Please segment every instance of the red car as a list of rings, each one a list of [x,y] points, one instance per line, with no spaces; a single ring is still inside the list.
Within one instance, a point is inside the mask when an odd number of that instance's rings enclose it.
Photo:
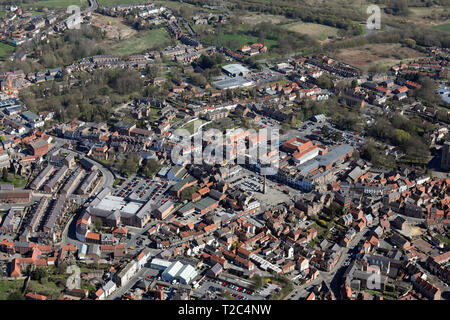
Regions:
[[[226,286],[226,282],[224,282],[223,281],[222,286]],[[5,240],[6,240],[6,239],[5,238]]]

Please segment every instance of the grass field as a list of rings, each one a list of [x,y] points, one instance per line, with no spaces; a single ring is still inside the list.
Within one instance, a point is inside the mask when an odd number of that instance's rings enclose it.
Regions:
[[[27,3],[22,4],[22,7],[26,8],[31,7],[38,7],[57,8],[62,8],[67,7],[71,5],[76,5],[82,7],[88,7],[88,1],[86,0],[43,0],[27,4]]]
[[[44,284],[39,283],[39,282],[34,280],[30,280],[29,285],[28,283],[27,291],[31,291],[34,292],[48,296],[52,296],[56,298],[57,297],[61,295],[61,292],[63,288],[57,287],[59,286],[55,283],[50,281]]]
[[[450,23],[446,23],[446,24],[437,25],[432,28],[434,28],[442,31],[449,32],[450,34]]]
[[[28,181],[24,178],[20,176],[15,176],[11,174],[9,174],[9,178],[8,181],[3,181],[5,180],[0,179],[0,184],[13,184],[15,188],[20,188],[25,186],[27,182]]]
[[[111,42],[111,54],[127,55],[139,53],[145,50],[154,48],[161,45],[166,42],[170,41],[170,36],[166,30],[164,28],[159,29],[143,31],[139,33],[135,36],[119,42]]]
[[[0,42],[0,61],[2,61],[6,59],[13,53],[14,49],[14,47],[5,43]]]
[[[114,6],[128,4],[140,4],[149,3],[152,1],[146,0],[98,0],[98,2],[99,6],[103,6],[107,7],[110,6]]]
[[[293,21],[281,15],[261,14],[254,14],[246,16],[245,16],[239,19],[242,21],[247,25],[255,25],[262,22],[269,22],[273,24],[286,24]]]
[[[287,24],[283,26],[289,30],[298,33],[308,35],[315,39],[322,41],[330,37],[333,37],[337,35],[338,29],[336,28],[314,23],[294,22],[296,23]]]
[[[197,119],[197,120],[192,121],[188,123],[179,129],[182,129],[187,130],[190,134],[194,134],[195,133],[194,130],[200,126],[205,122],[202,120]]]
[[[406,61],[424,56],[424,54],[410,48],[403,47],[399,44],[373,44],[352,48],[339,50],[336,56],[337,59],[351,65],[366,71],[375,66],[383,67],[387,68],[402,61]]]

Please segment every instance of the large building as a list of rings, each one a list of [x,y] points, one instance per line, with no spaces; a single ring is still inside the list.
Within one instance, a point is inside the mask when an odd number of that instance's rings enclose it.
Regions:
[[[148,222],[151,217],[152,212],[157,208],[154,202],[150,200],[143,204],[142,201],[128,200],[124,198],[111,195],[111,189],[105,188],[99,193],[86,210],[90,215],[101,218],[104,224],[115,227],[120,223],[127,225],[141,228]]]
[[[169,282],[176,280],[183,284],[189,284],[198,274],[194,267],[188,264],[184,264],[178,261],[172,262],[167,261],[156,258],[152,260],[151,265],[152,268],[155,268],[163,271],[161,275],[162,279]]]
[[[29,146],[30,146],[30,150],[34,156],[41,156],[47,153],[48,151],[49,144],[45,140],[41,139],[31,143]]]
[[[246,87],[254,85],[253,81],[250,80],[240,76],[235,76],[237,77],[221,80],[217,80],[219,81],[212,82],[212,85],[221,90],[233,89]]]
[[[226,74],[233,77],[241,76],[245,76],[251,71],[244,66],[240,64],[236,63],[237,64],[231,64],[223,66],[222,69]]]
[[[319,155],[323,155],[327,153],[327,148],[321,145],[314,145],[310,140],[306,140],[296,137],[294,137],[289,140],[283,143],[282,147],[285,152],[291,153],[293,158],[294,162],[300,165],[318,156]]]

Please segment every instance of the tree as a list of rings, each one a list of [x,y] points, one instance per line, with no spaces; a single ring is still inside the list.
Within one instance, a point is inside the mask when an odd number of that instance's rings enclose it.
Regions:
[[[46,269],[44,268],[36,268],[31,274],[31,278],[32,280],[36,280],[40,282],[43,280],[41,279],[47,278],[48,274]]]
[[[161,165],[157,160],[153,159],[148,159],[142,171],[145,176],[149,178],[153,177],[159,170],[161,167]]]
[[[207,81],[207,80],[203,75],[198,73],[195,73],[190,76],[190,81],[195,85],[200,87],[204,87],[206,85]]]
[[[138,171],[139,161],[138,156],[135,154],[129,154],[125,161],[124,160],[120,168],[120,172],[122,175],[126,175],[128,176]]]
[[[321,75],[317,80],[317,85],[321,88],[326,89],[330,89],[334,86],[333,85],[332,79],[325,75]]]
[[[8,171],[6,167],[5,166],[2,170],[2,180],[5,181],[9,181],[9,175]]]
[[[12,292],[8,295],[7,300],[25,300],[25,298],[23,294],[18,291],[14,291]]]
[[[100,229],[103,227],[103,223],[101,219],[102,218],[96,217],[94,220],[94,227],[96,231],[102,230]]]

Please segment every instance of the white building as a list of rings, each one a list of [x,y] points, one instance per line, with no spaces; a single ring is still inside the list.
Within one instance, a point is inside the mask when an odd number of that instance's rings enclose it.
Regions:
[[[105,298],[112,294],[116,289],[117,288],[116,284],[112,281],[110,280],[102,288],[104,292]]]
[[[179,281],[183,284],[189,284],[198,274],[194,267],[188,264],[184,265],[184,264],[178,261],[172,262],[155,258],[151,263],[151,267],[161,270],[164,270],[161,276],[164,281],[171,282],[175,280]]]
[[[123,286],[132,278],[135,273],[136,273],[138,264],[135,260],[133,260],[123,268],[117,275],[116,280],[117,278],[118,285]]]

